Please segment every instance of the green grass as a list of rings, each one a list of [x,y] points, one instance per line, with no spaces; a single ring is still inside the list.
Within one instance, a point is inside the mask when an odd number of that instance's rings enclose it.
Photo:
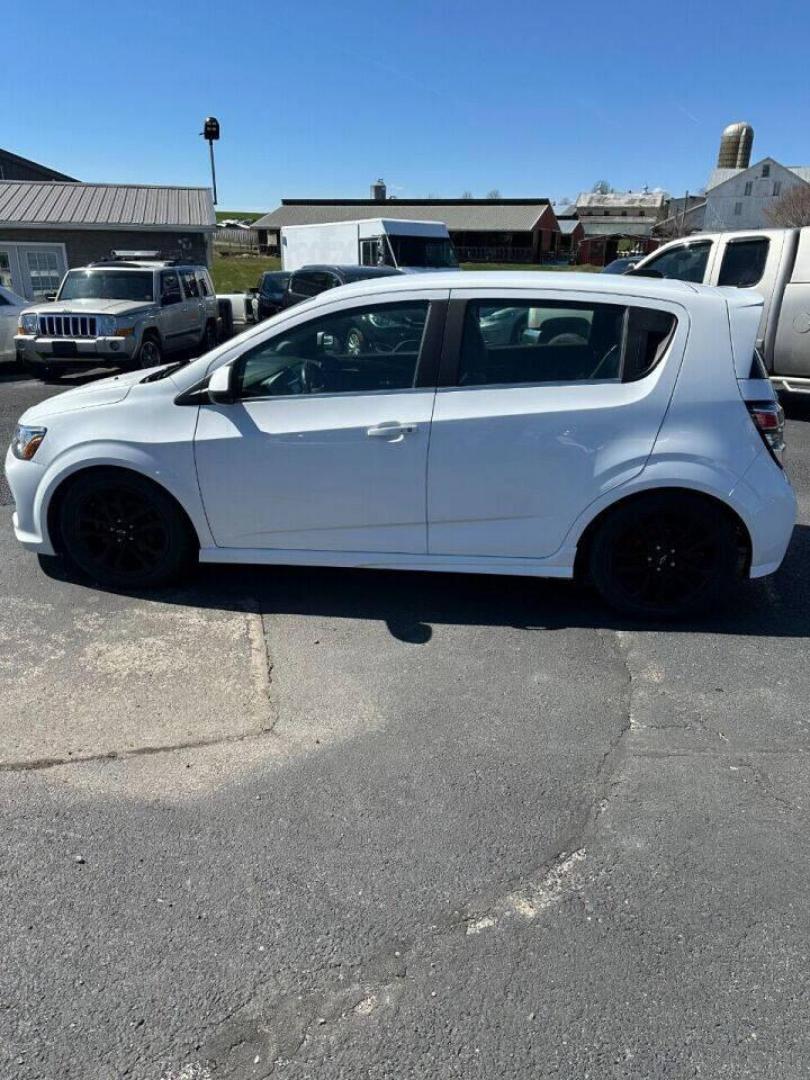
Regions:
[[[211,271],[217,293],[237,293],[256,286],[262,272],[281,269],[279,257],[248,256],[215,254]],[[501,270],[562,271],[573,271],[596,272],[600,268],[588,265],[572,266],[567,264],[545,266],[533,264],[495,263],[463,263],[460,267],[464,270],[495,271]]]
[[[237,219],[252,222],[257,220],[264,215],[265,212],[240,211],[222,210],[216,210],[216,220],[221,221],[227,219]]]
[[[256,286],[260,276],[264,271],[280,269],[280,259],[276,257],[248,256],[225,256],[215,253],[212,269],[212,275],[216,291],[220,293],[238,293]]]

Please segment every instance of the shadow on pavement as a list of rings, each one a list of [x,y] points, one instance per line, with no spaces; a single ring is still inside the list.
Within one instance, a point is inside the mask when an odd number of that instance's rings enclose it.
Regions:
[[[224,610],[259,610],[265,614],[288,614],[384,621],[392,635],[403,642],[422,645],[430,641],[434,624],[458,624],[554,631],[568,628],[665,630],[674,633],[694,632],[767,637],[810,637],[810,588],[806,569],[810,563],[810,526],[797,525],[783,567],[771,578],[745,583],[723,610],[686,620],[658,624],[624,619],[607,609],[591,591],[570,582],[501,576],[320,568],[221,566],[201,565],[186,586],[142,595],[158,602]],[[65,581],[69,576],[60,560],[41,558],[40,563],[48,575]]]

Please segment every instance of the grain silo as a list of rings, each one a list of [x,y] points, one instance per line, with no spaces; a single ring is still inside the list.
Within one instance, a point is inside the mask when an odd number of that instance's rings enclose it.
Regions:
[[[722,133],[717,163],[718,167],[742,169],[749,168],[754,134],[753,128],[748,123],[736,122],[727,126]]]

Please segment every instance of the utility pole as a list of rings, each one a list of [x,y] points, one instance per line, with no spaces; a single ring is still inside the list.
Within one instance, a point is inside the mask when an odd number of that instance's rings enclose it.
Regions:
[[[213,196],[213,204],[217,205],[217,194],[214,151],[213,142],[219,140],[220,136],[220,128],[219,121],[214,117],[208,116],[204,122],[204,129],[200,134],[208,141],[209,147],[212,180]]]

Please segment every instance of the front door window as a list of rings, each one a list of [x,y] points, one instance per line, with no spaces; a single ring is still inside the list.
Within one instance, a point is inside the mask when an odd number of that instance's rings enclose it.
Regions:
[[[277,335],[246,353],[237,365],[238,396],[244,399],[323,393],[363,393],[411,389],[415,384],[417,363],[428,311],[428,302],[414,302],[357,308],[316,319]]]

